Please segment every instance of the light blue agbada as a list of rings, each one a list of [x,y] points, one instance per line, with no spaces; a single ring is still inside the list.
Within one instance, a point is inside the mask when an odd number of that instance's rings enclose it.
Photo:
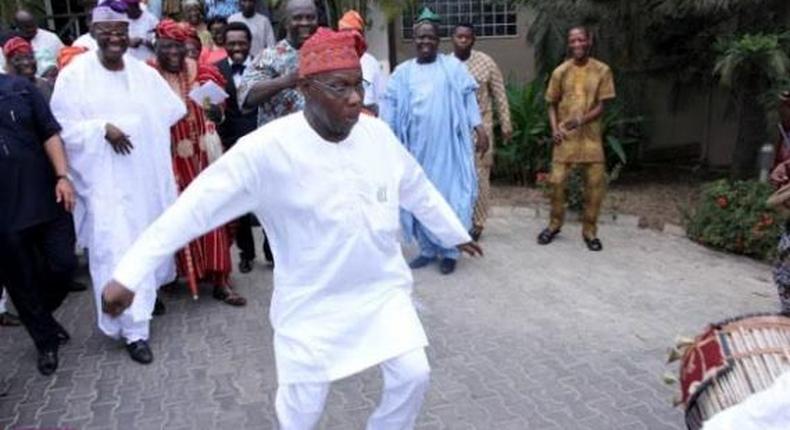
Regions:
[[[474,145],[472,137],[473,128],[482,123],[475,95],[477,84],[464,65],[454,57],[439,55],[434,63],[420,64],[414,59],[406,61],[398,66],[390,79],[381,109],[382,118],[387,122],[401,141],[422,166],[428,177],[448,202],[467,229],[471,227],[474,204],[477,196],[477,179],[474,164]],[[420,245],[422,255],[429,257],[457,258],[459,254],[456,249],[447,249],[440,246],[438,240],[429,232],[409,213],[403,212],[402,218],[404,230],[408,238],[416,238]]]

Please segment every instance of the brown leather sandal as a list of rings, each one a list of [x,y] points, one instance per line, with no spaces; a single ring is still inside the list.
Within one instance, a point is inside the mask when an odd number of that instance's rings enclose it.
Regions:
[[[216,299],[224,302],[229,305],[238,307],[245,306],[247,302],[246,299],[234,291],[229,287],[223,287],[225,288],[215,286],[213,290],[212,296]]]

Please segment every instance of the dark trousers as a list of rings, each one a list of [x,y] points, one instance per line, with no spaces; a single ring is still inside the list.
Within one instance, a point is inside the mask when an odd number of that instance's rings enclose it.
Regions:
[[[63,330],[62,326],[55,320],[52,314],[61,304],[68,292],[68,286],[76,265],[76,257],[74,253],[74,233],[71,216],[64,214],[54,220],[13,232],[0,233],[0,282],[5,286],[22,322],[39,350],[50,350],[56,348],[58,343],[57,333]]]
[[[240,258],[246,260],[254,260],[256,256],[255,245],[253,234],[253,226],[258,225],[258,223],[253,214],[247,214],[239,219],[235,240],[237,245],[240,250]],[[267,237],[264,230],[264,240],[263,249],[265,257],[268,261],[272,261],[272,255]]]

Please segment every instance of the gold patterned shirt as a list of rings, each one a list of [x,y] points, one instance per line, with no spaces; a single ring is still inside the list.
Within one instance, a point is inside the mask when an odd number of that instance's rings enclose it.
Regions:
[[[499,68],[492,58],[486,54],[479,51],[473,50],[470,56],[464,63],[478,84],[477,99],[484,125],[487,128],[493,128],[493,112],[495,106],[503,131],[512,131],[509,105],[502,74]]]
[[[492,58],[483,52],[472,50],[470,56],[464,63],[478,85],[476,96],[484,127],[489,136],[491,147],[482,157],[483,165],[493,165],[493,144],[494,109],[499,120],[502,131],[506,133],[512,133],[512,126],[509,105],[503,77],[499,68]]]
[[[568,120],[582,117],[588,112],[599,102],[615,98],[615,89],[611,69],[603,62],[590,58],[584,66],[578,66],[571,60],[567,60],[555,69],[551,76],[546,94],[546,101],[553,104],[557,104],[558,122],[561,124]],[[554,146],[553,161],[568,163],[592,163],[605,161],[602,140],[602,119],[599,118],[567,133],[566,139],[559,145]]]

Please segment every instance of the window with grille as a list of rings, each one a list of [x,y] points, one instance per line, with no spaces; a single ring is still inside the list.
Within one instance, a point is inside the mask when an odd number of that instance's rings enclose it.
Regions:
[[[417,2],[412,6],[406,9],[402,15],[402,35],[404,39],[411,39],[413,35],[413,27],[414,21],[423,7],[427,7],[441,16],[440,31],[441,37],[449,37],[455,26],[461,23],[474,23],[477,37],[505,37],[518,35],[517,22],[517,7],[513,1],[505,0],[427,0]]]

